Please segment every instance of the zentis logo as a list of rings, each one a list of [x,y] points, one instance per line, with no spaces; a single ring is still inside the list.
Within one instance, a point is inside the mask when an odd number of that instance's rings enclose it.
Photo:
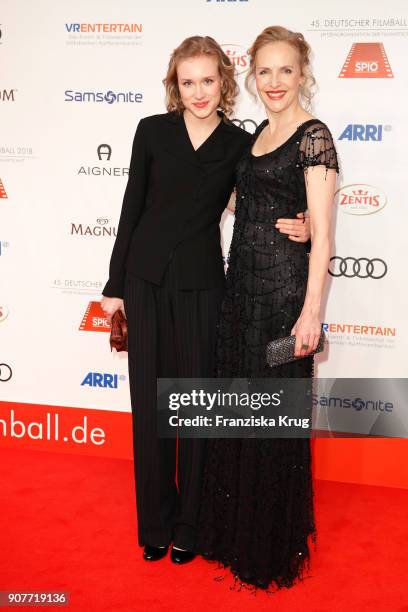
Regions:
[[[222,44],[221,46],[225,54],[229,57],[230,61],[234,64],[238,75],[245,73],[249,68],[249,59],[248,50],[244,46],[236,44]]]
[[[103,311],[99,302],[91,301],[88,306],[81,322],[79,329],[81,331],[106,332],[110,332],[111,328],[106,319]]]
[[[339,75],[339,78],[393,78],[393,74],[383,45],[382,43],[375,42],[373,43],[354,43],[351,48]]]
[[[3,183],[1,179],[0,180],[0,199],[7,199],[8,197]]]
[[[384,208],[387,202],[387,198],[384,192],[377,187],[365,184],[352,184],[341,188],[335,193],[339,195],[338,204],[343,212],[355,215],[365,215],[377,212]]]

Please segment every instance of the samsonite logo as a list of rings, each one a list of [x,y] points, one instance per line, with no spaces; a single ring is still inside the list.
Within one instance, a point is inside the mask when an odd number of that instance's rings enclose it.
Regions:
[[[118,387],[118,382],[127,379],[124,375],[113,374],[109,373],[94,372],[90,371],[86,375],[80,385],[83,386],[117,389]]]
[[[360,215],[365,215],[374,213],[383,209],[387,202],[387,198],[384,192],[376,186],[365,184],[352,184],[340,188],[335,195],[339,194],[338,203],[341,210],[347,214]]]
[[[339,75],[339,78],[393,78],[393,74],[383,45],[382,43],[375,42],[373,43],[354,43],[351,48]]]
[[[107,321],[101,306],[100,302],[91,301],[88,306],[81,322],[79,329],[81,331],[110,332],[111,328]]]
[[[373,124],[348,124],[339,137],[338,140],[359,141],[382,141],[384,132],[392,131],[391,125]]]

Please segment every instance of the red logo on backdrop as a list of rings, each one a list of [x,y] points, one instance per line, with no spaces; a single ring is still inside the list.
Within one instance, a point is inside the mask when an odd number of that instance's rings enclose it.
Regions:
[[[249,62],[250,60],[247,49],[241,45],[235,44],[222,44],[221,46],[225,54],[229,57],[230,61],[234,64],[238,75],[242,74],[249,69]]]
[[[111,328],[106,319],[103,311],[99,302],[91,301],[88,306],[85,313],[80,325],[79,330],[81,331],[110,332]]]
[[[4,199],[8,198],[7,194],[5,190],[5,188],[0,178],[0,198]]]
[[[373,43],[354,43],[351,48],[343,67],[338,78],[393,78],[393,74],[383,45],[382,43],[375,42]]]

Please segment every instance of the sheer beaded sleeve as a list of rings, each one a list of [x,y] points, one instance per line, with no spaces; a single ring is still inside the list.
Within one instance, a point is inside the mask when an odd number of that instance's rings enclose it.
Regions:
[[[327,126],[321,121],[310,126],[308,126],[303,135],[299,147],[299,162],[301,167],[305,170],[312,166],[323,165],[328,169],[334,169],[339,173],[339,168],[337,154],[331,133]]]

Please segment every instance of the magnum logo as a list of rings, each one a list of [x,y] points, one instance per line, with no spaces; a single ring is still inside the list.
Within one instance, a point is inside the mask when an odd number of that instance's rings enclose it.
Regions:
[[[383,44],[376,42],[374,43],[354,43],[351,48],[341,71],[338,78],[394,78]]]

